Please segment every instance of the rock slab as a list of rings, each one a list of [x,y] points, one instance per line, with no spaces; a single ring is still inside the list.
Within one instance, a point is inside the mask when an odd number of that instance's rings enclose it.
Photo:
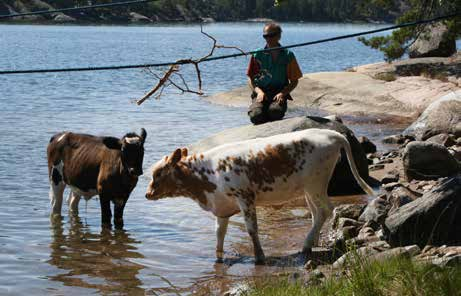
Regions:
[[[387,242],[392,246],[405,246],[415,244],[422,247],[429,244],[434,245],[461,245],[461,174],[450,179],[426,193],[422,197],[399,208],[387,217],[385,221]]]
[[[409,57],[412,58],[435,57],[448,57],[452,55],[456,52],[456,41],[454,36],[455,35],[451,36],[446,25],[442,23],[433,24],[427,25],[419,36],[409,49]]]
[[[433,136],[443,133],[452,134],[456,137],[461,137],[461,90],[458,90],[442,97],[428,106],[417,120],[410,125],[403,133],[406,136],[412,136],[416,138],[416,140],[426,140]]]

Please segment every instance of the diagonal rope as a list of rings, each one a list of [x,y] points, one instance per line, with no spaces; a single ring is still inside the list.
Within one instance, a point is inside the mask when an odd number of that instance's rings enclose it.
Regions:
[[[350,38],[392,30],[401,28],[430,23],[459,16],[461,16],[461,12],[457,12],[452,14],[437,17],[429,19],[410,22],[383,28],[351,34],[338,36],[319,40],[285,46],[238,53],[234,54],[211,57],[201,60],[201,62],[205,62],[245,56],[259,52],[267,52],[284,49],[307,46],[317,44]],[[193,63],[189,59],[177,62],[170,62],[143,64],[127,65],[113,66],[91,67],[65,68],[49,69],[14,70],[4,70],[0,71],[0,75],[15,74],[47,73],[60,72],[98,71],[105,70],[119,70],[124,69],[147,68],[189,64]]]
[[[0,20],[2,19],[18,17],[31,15],[35,15],[50,14],[54,13],[63,12],[80,11],[93,9],[100,8],[120,6],[126,6],[131,5],[152,2],[157,1],[159,0],[139,0],[135,1],[128,1],[111,3],[101,4],[86,6],[67,8],[52,10],[45,10],[14,14],[4,15],[0,15]]]

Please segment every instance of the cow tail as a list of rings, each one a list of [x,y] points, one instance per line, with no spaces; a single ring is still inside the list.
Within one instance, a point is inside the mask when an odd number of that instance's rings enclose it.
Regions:
[[[341,135],[342,137],[342,145],[346,153],[348,162],[352,172],[356,180],[360,186],[364,191],[365,192],[370,195],[374,195],[374,191],[373,190],[362,178],[358,172],[354,159],[352,152],[352,150],[350,144],[345,136]]]

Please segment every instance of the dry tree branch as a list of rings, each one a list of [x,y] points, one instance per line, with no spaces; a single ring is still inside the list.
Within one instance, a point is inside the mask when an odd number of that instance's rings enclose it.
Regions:
[[[159,81],[157,85],[150,91],[146,94],[140,99],[137,102],[136,101],[137,105],[143,104],[142,103],[155,93],[158,89],[163,86],[173,72],[178,71],[178,67],[175,66],[177,65],[172,65],[168,71],[165,74]]]
[[[137,105],[140,105],[160,89],[160,93],[154,97],[157,99],[159,99],[163,92],[165,88],[172,85],[183,93],[187,92],[199,95],[203,95],[202,87],[202,83],[201,72],[199,66],[199,64],[205,60],[213,55],[216,48],[220,48],[235,49],[242,53],[246,53],[239,48],[234,46],[228,46],[217,44],[217,41],[214,37],[203,31],[203,27],[201,24],[200,28],[202,33],[213,41],[213,46],[208,54],[198,59],[185,59],[177,60],[174,65],[171,65],[169,69],[164,73],[163,77],[161,77],[149,69],[145,69],[150,73],[159,80],[156,86],[154,87],[140,99],[136,101]],[[179,73],[179,69],[180,65],[184,65],[186,64],[190,64],[194,65],[197,76],[198,86],[198,90],[194,90],[190,89],[183,76]],[[180,86],[171,79],[172,74],[179,76],[184,86],[185,87]],[[169,84],[165,83],[169,82]]]

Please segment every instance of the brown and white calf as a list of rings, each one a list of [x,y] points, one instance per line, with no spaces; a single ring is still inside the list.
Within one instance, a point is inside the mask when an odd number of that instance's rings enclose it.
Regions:
[[[144,152],[144,144],[146,137],[146,131],[141,128],[141,136],[134,133],[128,133],[120,139],[113,137],[98,137],[90,135],[65,132],[54,135],[51,139],[47,149],[49,179],[51,187],[50,194],[52,214],[61,214],[63,195],[64,190],[67,184],[71,189],[69,197],[69,210],[74,213],[78,213],[78,205],[81,197],[88,199],[98,194],[100,199],[102,222],[103,226],[110,226],[112,217],[110,202],[114,202],[114,223],[117,228],[123,228],[123,211],[130,194],[136,185],[139,176],[143,174],[142,168]]]
[[[335,166],[340,156],[341,149],[345,150],[354,176],[364,191],[369,194],[374,194],[372,190],[359,175],[347,139],[338,132],[321,129],[306,130],[222,145],[200,154],[188,155],[185,148],[174,151],[171,156],[167,156],[153,166],[153,175],[146,194],[146,198],[155,200],[168,197],[185,196],[192,198],[205,210],[212,212],[217,218],[217,242],[216,253],[218,261],[222,261],[224,240],[229,218],[242,210],[247,230],[253,242],[256,264],[263,263],[265,258],[258,236],[258,230],[255,206],[283,203],[291,199],[304,195],[313,215],[313,227],[306,237],[302,251],[306,256],[318,242],[320,230],[327,217],[331,214],[333,207],[327,196],[327,188]]]

